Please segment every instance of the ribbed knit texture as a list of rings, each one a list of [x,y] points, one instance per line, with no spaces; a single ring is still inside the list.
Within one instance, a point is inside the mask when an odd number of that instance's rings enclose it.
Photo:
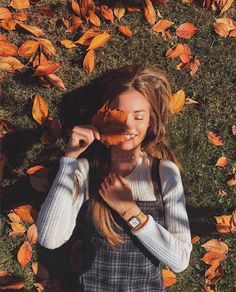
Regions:
[[[160,167],[160,175],[165,209],[166,229],[156,222],[150,214],[147,223],[139,230],[133,233],[153,255],[175,272],[180,272],[187,268],[192,248],[190,231],[188,217],[186,211],[185,199],[181,176],[177,167],[172,161],[166,160],[161,160]],[[39,236],[39,243],[43,246],[50,249],[54,249],[65,243],[70,237],[75,226],[77,215],[84,201],[88,199],[88,177],[89,165],[86,159],[76,159],[65,157],[60,158],[60,166],[59,170],[47,197],[41,207],[38,217],[37,224]],[[129,180],[133,194],[135,200],[156,200],[151,179],[151,159],[144,151],[136,166],[130,174],[124,178]]]

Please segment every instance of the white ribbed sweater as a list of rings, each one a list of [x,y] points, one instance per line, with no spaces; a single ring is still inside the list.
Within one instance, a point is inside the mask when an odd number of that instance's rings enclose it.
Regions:
[[[192,249],[191,238],[188,217],[186,211],[185,199],[181,176],[177,167],[172,161],[166,160],[161,160],[160,167],[160,175],[165,209],[166,229],[153,219],[152,215],[148,214],[149,220],[139,231],[131,231],[153,255],[175,272],[180,272],[186,269],[189,263],[190,254]],[[76,222],[76,218],[82,205],[88,198],[88,175],[89,165],[86,159],[75,159],[63,156],[60,160],[60,167],[47,197],[41,207],[38,217],[37,224],[39,236],[39,243],[43,246],[50,249],[54,249],[65,243],[70,237],[74,229]],[[152,183],[151,182],[151,165],[152,159],[144,151],[136,166],[130,174],[125,177],[130,182],[134,200],[156,200]]]

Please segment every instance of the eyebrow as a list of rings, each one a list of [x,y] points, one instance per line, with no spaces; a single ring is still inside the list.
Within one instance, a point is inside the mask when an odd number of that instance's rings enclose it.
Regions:
[[[144,110],[137,110],[132,113],[145,112],[147,111]],[[120,109],[118,108],[118,110],[122,110]]]

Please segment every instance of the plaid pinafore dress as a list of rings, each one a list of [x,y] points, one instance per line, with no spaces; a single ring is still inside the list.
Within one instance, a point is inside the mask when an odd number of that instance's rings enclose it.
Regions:
[[[123,230],[118,232],[124,237],[125,243],[118,246],[114,252],[97,230],[92,220],[90,198],[82,206],[82,211],[86,218],[86,232],[89,243],[90,249],[87,270],[78,276],[78,292],[150,292],[167,291],[163,286],[162,271],[162,265],[157,258],[153,256],[137,238],[136,236],[132,234],[128,225],[116,212],[111,209],[112,214],[117,223],[122,226]],[[154,158],[152,164],[152,179],[156,197],[156,201],[136,201],[137,204],[144,213],[152,215],[155,221],[164,226],[164,208],[162,195],[160,190],[159,163],[161,160]],[[113,229],[118,230],[114,224]]]

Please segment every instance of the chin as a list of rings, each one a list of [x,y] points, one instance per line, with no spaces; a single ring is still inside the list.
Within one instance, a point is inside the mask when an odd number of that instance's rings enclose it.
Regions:
[[[131,150],[137,148],[141,143],[141,141],[135,141],[133,139],[129,140],[122,142],[115,146],[123,150]]]

